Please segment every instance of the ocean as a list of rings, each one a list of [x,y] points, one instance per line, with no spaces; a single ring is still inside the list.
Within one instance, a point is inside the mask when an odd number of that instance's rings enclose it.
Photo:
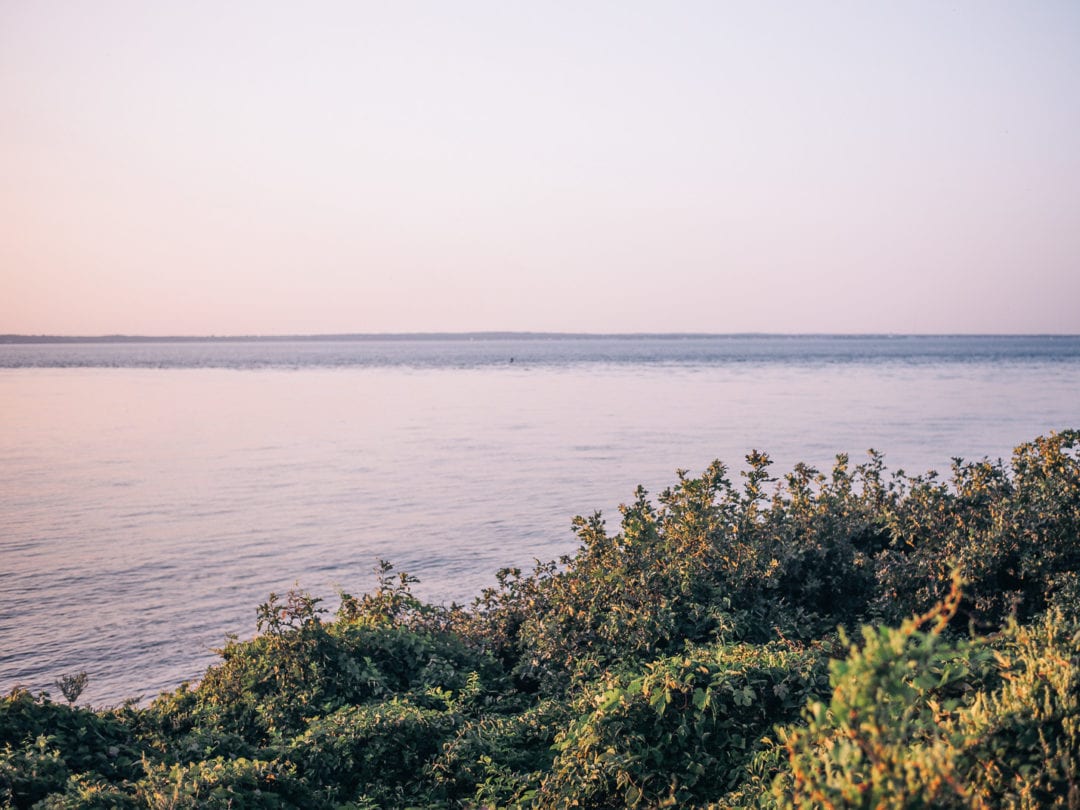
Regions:
[[[372,587],[378,559],[420,578],[416,593],[437,602],[469,602],[505,566],[525,567],[575,551],[572,516],[602,511],[612,529],[639,482],[655,494],[675,481],[675,469],[699,471],[717,457],[737,471],[752,448],[770,453],[778,476],[800,460],[826,470],[840,451],[859,462],[870,447],[883,452],[890,470],[947,472],[953,458],[1008,458],[1014,445],[1054,430],[1080,426],[1080,337],[863,336],[616,336],[472,335],[468,336],[367,336],[318,339],[0,343],[0,688],[48,689],[60,675],[86,670],[90,678],[83,700],[99,706],[154,694],[200,676],[228,634],[253,635],[256,607],[271,592],[303,587],[335,606],[339,588],[357,594]]]

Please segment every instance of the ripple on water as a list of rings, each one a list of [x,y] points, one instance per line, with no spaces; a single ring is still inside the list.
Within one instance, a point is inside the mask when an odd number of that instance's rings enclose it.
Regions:
[[[380,557],[421,578],[414,591],[426,598],[468,603],[502,566],[531,570],[534,558],[550,560],[577,548],[570,518],[601,509],[614,532],[618,507],[640,482],[653,494],[672,484],[676,467],[698,470],[716,457],[730,463],[734,480],[745,453],[754,446],[770,452],[779,472],[802,460],[826,470],[839,450],[860,461],[867,446],[884,451],[890,469],[947,469],[951,455],[1008,457],[1014,444],[1074,423],[1080,395],[1080,339],[1055,360],[1017,360],[1018,345],[1008,343],[1004,367],[978,342],[902,341],[881,360],[854,359],[868,344],[755,340],[731,345],[690,340],[679,363],[670,362],[671,346],[603,346],[615,365],[553,360],[569,346],[517,345],[513,370],[506,367],[508,345],[444,349],[461,370],[434,367],[440,350],[428,345],[429,359],[411,365],[358,362],[355,346],[337,347],[341,369],[305,365],[293,351],[295,368],[236,369],[265,349],[244,347],[231,367],[199,369],[174,365],[185,350],[172,348],[160,371],[129,367],[153,359],[158,348],[131,348],[116,368],[6,369],[0,378],[5,417],[0,423],[0,586],[0,692],[17,683],[46,689],[59,674],[84,669],[92,675],[85,699],[110,704],[199,677],[228,633],[251,636],[256,607],[270,593],[300,584],[333,604],[336,586],[357,593],[373,586]],[[112,349],[70,349],[83,366]],[[198,362],[210,366],[231,352],[210,347]],[[384,358],[408,357],[406,348],[381,346]],[[649,350],[666,365],[627,359]],[[307,347],[304,356],[323,363],[322,349]],[[936,353],[960,345],[962,360]],[[798,350],[813,362],[792,362]]]

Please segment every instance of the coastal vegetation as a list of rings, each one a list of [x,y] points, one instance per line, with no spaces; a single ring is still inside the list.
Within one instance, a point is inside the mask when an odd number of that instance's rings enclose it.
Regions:
[[[654,501],[640,487],[611,528],[599,514],[577,519],[578,552],[527,571],[507,569],[469,606],[430,605],[412,595],[413,578],[383,563],[370,593],[340,593],[335,612],[302,590],[269,597],[256,611],[256,637],[227,642],[201,681],[140,703],[95,710],[77,703],[86,677],[57,674],[62,700],[17,688],[0,700],[0,804],[21,808],[407,808],[553,807],[842,808],[1080,808],[1080,430],[1042,436],[1017,448],[1009,462],[955,460],[949,476],[889,473],[877,452],[857,465],[841,454],[826,473],[803,465],[777,476],[766,454],[751,453],[738,474],[715,462],[697,477],[684,473]]]

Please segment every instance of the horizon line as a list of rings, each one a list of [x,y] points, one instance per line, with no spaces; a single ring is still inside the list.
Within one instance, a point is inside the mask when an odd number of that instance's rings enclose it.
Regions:
[[[231,342],[344,341],[479,339],[625,339],[646,338],[669,339],[718,338],[797,338],[804,337],[861,338],[1061,338],[1080,337],[1080,333],[1056,332],[1031,333],[1021,332],[773,332],[757,331],[729,332],[589,332],[486,330],[470,331],[313,333],[280,334],[186,335],[148,335],[117,333],[93,335],[21,334],[16,333],[0,334],[0,344],[67,343],[108,343]]]

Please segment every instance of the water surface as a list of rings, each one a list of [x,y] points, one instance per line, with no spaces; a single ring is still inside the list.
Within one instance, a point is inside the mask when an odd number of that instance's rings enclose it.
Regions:
[[[615,523],[615,507],[641,482],[654,492],[671,483],[676,467],[698,471],[716,457],[736,466],[752,447],[769,451],[781,472],[800,460],[826,468],[839,450],[859,459],[870,446],[885,452],[887,464],[914,472],[948,467],[951,457],[1006,456],[1018,442],[1080,423],[1080,339],[1072,338],[698,338],[517,339],[0,345],[0,690],[18,683],[41,689],[61,674],[86,669],[91,678],[85,697],[97,704],[154,693],[200,675],[227,633],[252,634],[256,604],[295,583],[330,598],[338,586],[357,593],[371,586],[374,563],[381,557],[420,577],[419,593],[430,599],[468,601],[501,567],[556,557],[577,547],[569,526],[573,515],[601,509]]]

